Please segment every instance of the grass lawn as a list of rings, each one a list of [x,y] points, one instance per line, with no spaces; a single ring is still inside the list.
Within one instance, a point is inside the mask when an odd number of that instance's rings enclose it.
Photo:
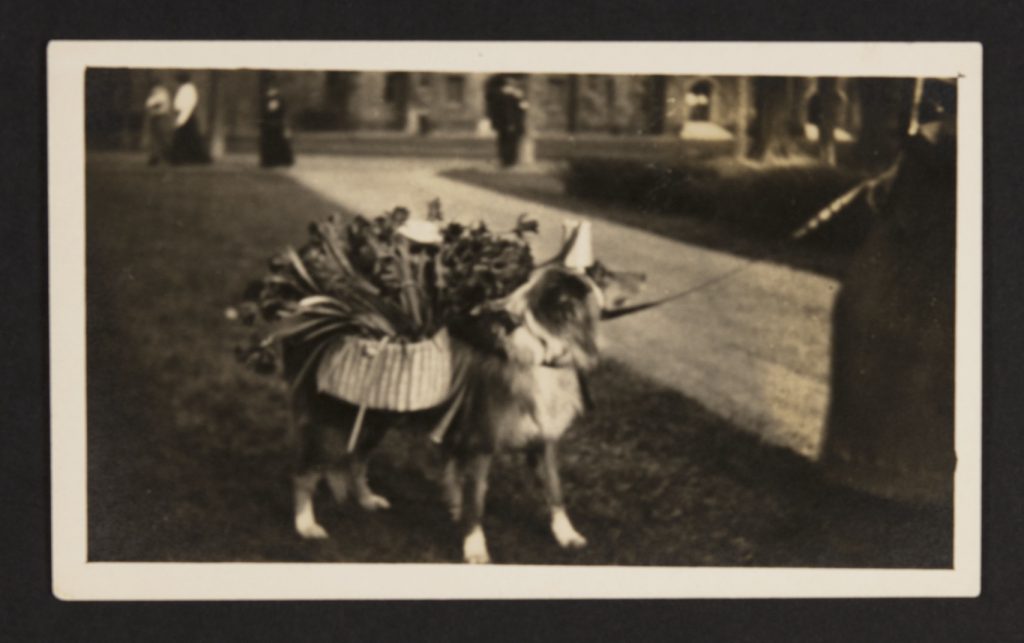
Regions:
[[[351,505],[336,507],[321,493],[317,513],[333,537],[319,542],[302,541],[291,529],[290,458],[284,387],[278,380],[249,373],[235,363],[233,348],[246,331],[224,320],[224,307],[235,303],[248,280],[262,273],[265,259],[288,243],[301,243],[307,223],[337,209],[281,174],[230,164],[199,168],[153,169],[135,157],[91,156],[87,165],[88,532],[90,560],[173,561],[459,561],[461,549],[457,529],[449,524],[437,491],[438,458],[422,434],[391,434],[371,469],[372,484],[392,501],[392,510],[370,515]],[[819,484],[810,465],[789,452],[764,446],[676,392],[661,388],[616,363],[602,365],[592,382],[598,409],[571,431],[563,448],[563,471],[571,515],[591,545],[579,552],[561,552],[547,531],[540,490],[517,457],[502,457],[494,468],[486,523],[493,558],[504,563],[948,567],[951,563],[951,515],[947,512],[885,502]]]

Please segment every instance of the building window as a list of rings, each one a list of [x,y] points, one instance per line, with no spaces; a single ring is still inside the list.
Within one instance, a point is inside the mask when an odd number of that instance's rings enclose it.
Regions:
[[[823,108],[820,94],[815,90],[806,100],[805,111],[804,134],[809,141],[818,141],[820,134],[820,129],[823,117]],[[843,92],[839,90],[837,98],[839,103],[835,106],[835,112],[836,121],[833,135],[836,141],[847,142],[854,140],[851,134],[844,128],[847,99]]]
[[[384,101],[388,103],[402,103],[408,97],[409,79],[409,74],[404,72],[387,73],[385,79],[383,97]]]
[[[548,94],[548,103],[554,106],[558,109],[565,109],[567,102],[567,87],[565,78],[557,77],[548,78],[547,86]]]
[[[711,82],[707,80],[702,80],[694,83],[690,88],[685,96],[685,102],[687,109],[687,121],[711,121],[711,107],[713,91],[713,86]]]
[[[448,104],[459,105],[463,104],[465,100],[465,78],[460,75],[447,75],[445,83],[445,99]]]

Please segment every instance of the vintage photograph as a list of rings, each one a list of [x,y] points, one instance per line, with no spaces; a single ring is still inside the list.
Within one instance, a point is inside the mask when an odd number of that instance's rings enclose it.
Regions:
[[[449,68],[395,55],[360,66],[353,59],[299,64],[149,64],[136,60],[84,62],[79,79],[82,184],[84,312],[84,479],[74,501],[83,504],[84,563],[301,563],[576,568],[708,568],[950,571],[956,569],[956,521],[976,510],[956,503],[965,465],[957,446],[976,439],[981,425],[962,426],[958,410],[958,231],[965,225],[958,159],[963,80],[955,72],[894,74],[882,65],[818,65],[818,73],[758,68],[758,50],[734,46],[750,73],[689,59],[673,74],[659,63],[563,70],[553,58],[539,71],[522,42],[520,59],[506,55]]]

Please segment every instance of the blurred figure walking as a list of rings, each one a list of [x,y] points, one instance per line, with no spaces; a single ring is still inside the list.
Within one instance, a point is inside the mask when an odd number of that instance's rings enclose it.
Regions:
[[[294,162],[294,157],[290,141],[289,130],[286,119],[286,105],[277,88],[270,85],[261,103],[260,140],[260,163],[261,167],[291,166]]]
[[[488,84],[486,99],[487,115],[497,135],[499,161],[504,168],[514,166],[519,160],[519,143],[525,131],[525,116],[528,105],[525,100],[523,92],[514,83],[511,77],[504,75],[494,77]]]
[[[145,126],[145,135],[147,139],[148,163],[152,166],[168,160],[169,145],[171,134],[171,94],[161,83],[156,83],[152,87],[145,104],[146,121]]]
[[[174,97],[173,105],[175,112],[174,130],[170,158],[172,164],[209,163],[210,157],[200,135],[196,111],[199,101],[198,91],[187,72],[181,72],[176,76],[179,84]]]

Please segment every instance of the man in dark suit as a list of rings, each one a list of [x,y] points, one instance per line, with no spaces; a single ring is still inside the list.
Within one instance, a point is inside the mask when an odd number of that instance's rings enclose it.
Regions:
[[[517,163],[519,143],[525,131],[525,117],[527,106],[522,90],[517,87],[509,76],[503,75],[493,78],[487,89],[487,114],[493,128],[497,134],[499,159],[503,167],[511,167]]]

